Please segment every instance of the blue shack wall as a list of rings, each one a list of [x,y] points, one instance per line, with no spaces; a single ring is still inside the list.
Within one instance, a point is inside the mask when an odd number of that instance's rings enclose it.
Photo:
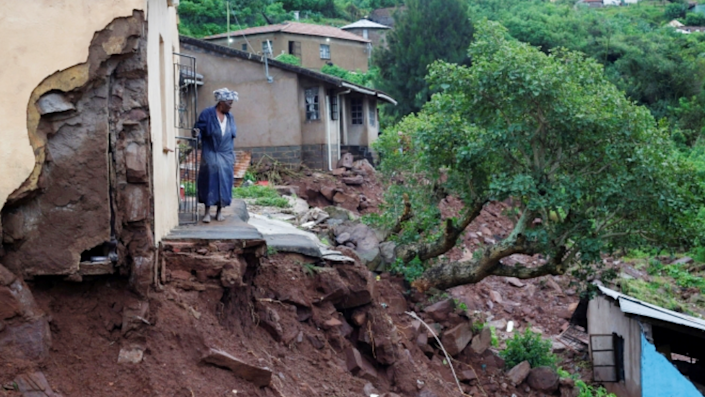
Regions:
[[[641,338],[642,351],[641,364],[641,373],[642,397],[702,397],[702,395],[689,380],[682,375],[673,364],[672,364],[661,354],[657,352],[655,346],[648,342],[642,333]]]

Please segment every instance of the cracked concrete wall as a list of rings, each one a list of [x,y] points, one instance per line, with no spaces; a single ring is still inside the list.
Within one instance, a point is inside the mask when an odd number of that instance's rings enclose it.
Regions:
[[[102,29],[117,17],[132,15],[134,9],[142,10],[146,8],[147,0],[101,1],[90,0],[74,1],[58,0],[5,1],[0,18],[0,53],[4,54],[0,75],[0,83],[5,93],[0,99],[0,166],[3,176],[0,180],[0,209],[4,205],[8,197],[23,185],[24,189],[31,189],[37,182],[39,176],[37,168],[45,160],[35,153],[38,149],[31,141],[27,130],[38,123],[38,117],[28,114],[28,106],[32,93],[47,77],[58,71],[71,69],[71,75],[60,88],[79,85],[86,77],[86,68],[74,67],[87,61],[89,45],[95,32]]]

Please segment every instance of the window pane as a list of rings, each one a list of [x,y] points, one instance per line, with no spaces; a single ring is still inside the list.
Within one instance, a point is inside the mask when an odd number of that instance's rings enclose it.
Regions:
[[[243,43],[241,47],[242,51],[247,51],[247,44],[245,43]]]
[[[370,105],[368,111],[368,117],[370,126],[375,126],[376,118],[376,107]]]
[[[319,101],[318,96],[319,90],[317,86],[313,88],[309,88],[305,90],[306,114],[306,120],[319,120]]]
[[[269,40],[267,40],[262,42],[262,51],[263,55],[271,56],[271,41]]]
[[[320,47],[320,58],[323,59],[330,59],[330,46],[325,44],[321,44]]]
[[[356,98],[351,98],[351,112],[352,124],[363,124],[363,114],[362,99]]]

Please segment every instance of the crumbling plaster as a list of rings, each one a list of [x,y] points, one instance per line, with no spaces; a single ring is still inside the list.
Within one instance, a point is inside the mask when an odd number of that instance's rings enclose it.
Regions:
[[[130,16],[134,10],[144,10],[148,20],[148,69],[154,77],[148,81],[149,105],[152,110],[150,128],[154,149],[153,153],[155,201],[160,203],[154,214],[154,234],[157,241],[178,223],[178,204],[175,164],[176,160],[173,152],[174,122],[173,95],[172,84],[173,78],[172,53],[179,50],[176,8],[178,1],[168,0],[35,0],[28,2],[6,2],[0,15],[0,50],[5,61],[0,68],[0,84],[7,94],[0,97],[0,166],[3,176],[0,180],[0,210],[8,200],[19,199],[36,189],[42,166],[46,159],[45,146],[46,140],[36,134],[40,116],[33,103],[50,90],[69,91],[84,84],[89,76],[87,60],[90,43],[95,34],[117,18]],[[122,44],[106,42],[103,49],[108,55]],[[160,92],[160,72],[165,74],[163,81],[167,88],[163,97]],[[163,138],[164,130],[168,136]]]
[[[88,57],[89,45],[95,32],[102,29],[116,18],[130,16],[134,9],[142,10],[146,8],[146,0],[101,1],[89,0],[78,1],[70,0],[5,1],[0,18],[0,50],[4,61],[0,69],[0,83],[5,93],[0,99],[0,166],[3,176],[0,180],[0,209],[4,205],[8,197],[25,183],[27,189],[37,182],[41,165],[45,161],[37,142],[31,142],[28,132],[31,128],[36,129],[39,118],[38,112],[28,107],[33,93],[38,97],[52,89],[69,90],[83,84],[88,76],[87,67],[82,65]],[[56,72],[71,68],[63,81],[42,84],[45,79]]]

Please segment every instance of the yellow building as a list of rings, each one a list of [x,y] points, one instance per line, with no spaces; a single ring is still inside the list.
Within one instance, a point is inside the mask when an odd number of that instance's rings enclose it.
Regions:
[[[179,50],[176,8],[179,0],[67,0],[4,1],[0,18],[0,52],[4,53],[0,79],[4,94],[0,98],[0,192],[1,224],[0,263],[25,279],[40,275],[62,275],[75,279],[88,274],[111,273],[122,267],[132,267],[133,285],[139,290],[150,276],[156,243],[177,224],[179,204],[176,166],[175,55]]]

